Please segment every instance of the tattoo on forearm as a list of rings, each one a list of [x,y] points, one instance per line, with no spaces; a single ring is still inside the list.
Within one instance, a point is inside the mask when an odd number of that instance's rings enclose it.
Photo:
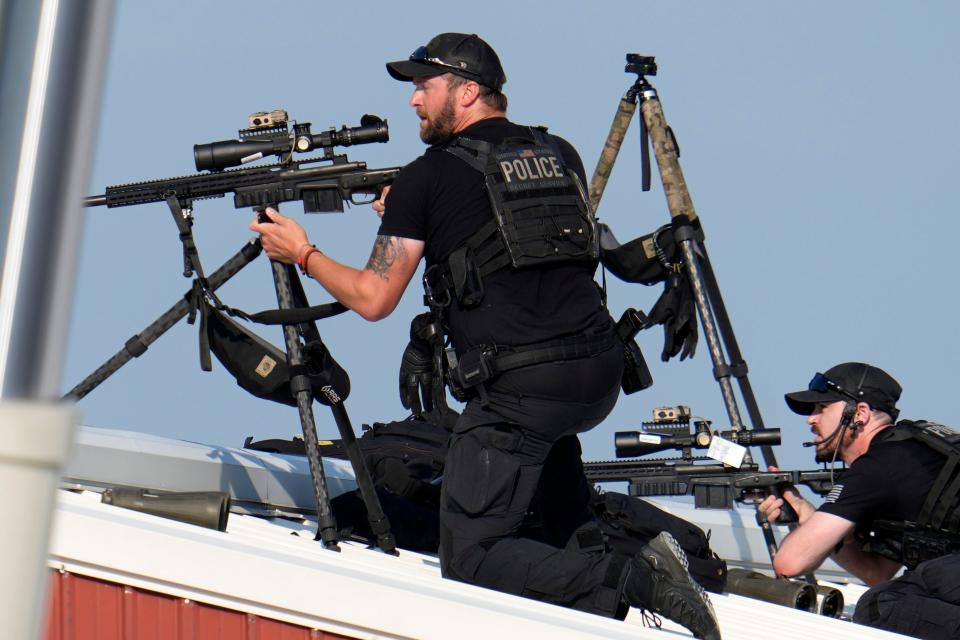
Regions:
[[[388,280],[387,272],[396,260],[406,255],[406,251],[400,238],[390,236],[378,235],[376,240],[369,260],[366,267],[371,270],[384,280]]]

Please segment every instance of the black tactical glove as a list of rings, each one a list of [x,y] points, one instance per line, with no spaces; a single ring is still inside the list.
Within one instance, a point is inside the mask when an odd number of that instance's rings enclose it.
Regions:
[[[399,392],[402,406],[418,417],[434,409],[434,399],[438,393],[444,393],[443,388],[442,373],[436,370],[434,360],[434,347],[428,339],[432,332],[432,317],[428,312],[415,317],[411,324],[410,341],[403,353],[399,376]]]
[[[644,328],[648,328],[661,323],[664,328],[664,345],[660,358],[665,362],[679,353],[681,361],[694,355],[698,337],[697,328],[697,319],[692,290],[687,277],[682,271],[673,270],[666,280],[664,291],[648,314],[647,322]]]

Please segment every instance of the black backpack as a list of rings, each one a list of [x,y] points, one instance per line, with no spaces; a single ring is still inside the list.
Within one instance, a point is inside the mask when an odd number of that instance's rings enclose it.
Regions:
[[[449,432],[421,418],[411,416],[404,420],[363,426],[363,433],[357,441],[367,467],[374,481],[375,485],[399,497],[439,507],[439,479],[442,474],[447,448]],[[305,444],[300,436],[291,440],[271,439],[256,441],[249,437],[245,440],[244,448],[275,453],[305,455]],[[349,459],[341,439],[319,441],[321,456],[342,459]]]
[[[436,552],[439,545],[439,525],[438,521],[440,484],[447,448],[448,431],[422,418],[411,416],[404,420],[363,426],[364,432],[357,441],[367,467],[370,472],[382,507],[390,522],[398,546],[407,550]],[[370,528],[365,507],[359,490],[343,493],[330,501],[342,537],[356,536],[373,540],[375,536]],[[255,441],[249,436],[244,443],[244,448],[275,453],[305,455],[305,443],[298,437],[291,440],[273,439]],[[320,440],[320,454],[325,457],[348,459],[342,440]]]

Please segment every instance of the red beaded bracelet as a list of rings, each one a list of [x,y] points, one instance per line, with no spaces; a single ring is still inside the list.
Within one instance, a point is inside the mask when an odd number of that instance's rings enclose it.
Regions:
[[[308,262],[313,253],[323,253],[313,245],[310,245],[306,251],[298,257],[297,264],[302,274],[308,277],[310,277],[308,269]]]

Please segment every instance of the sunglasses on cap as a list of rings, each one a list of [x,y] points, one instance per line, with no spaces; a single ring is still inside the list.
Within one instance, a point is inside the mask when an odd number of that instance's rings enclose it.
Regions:
[[[430,54],[426,46],[420,46],[410,55],[409,60],[415,62],[426,63],[453,69],[463,73],[469,73],[468,71],[460,66],[449,63],[440,58]]]
[[[860,401],[863,392],[858,390],[856,394],[846,390],[839,384],[822,373],[817,372],[808,384],[808,390],[823,393],[833,392],[839,394],[856,402]]]

